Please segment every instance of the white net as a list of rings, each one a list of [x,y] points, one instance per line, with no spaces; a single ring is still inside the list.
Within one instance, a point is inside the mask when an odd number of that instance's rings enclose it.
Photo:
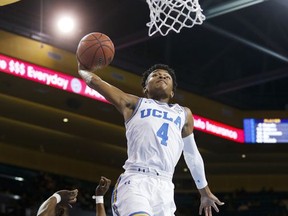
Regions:
[[[148,36],[151,36],[158,32],[163,36],[166,36],[171,30],[179,33],[183,27],[191,28],[196,24],[201,25],[205,19],[205,17],[202,13],[202,9],[197,0],[146,0],[149,6],[150,12],[150,22],[146,24],[149,28]]]

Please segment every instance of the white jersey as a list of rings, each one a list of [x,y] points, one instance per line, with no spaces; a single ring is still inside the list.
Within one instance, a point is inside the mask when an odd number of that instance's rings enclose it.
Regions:
[[[185,109],[177,104],[169,104],[160,102],[152,99],[140,98],[136,108],[131,118],[125,122],[126,130],[127,144],[128,158],[123,166],[126,170],[133,166],[140,166],[153,168],[173,174],[176,165],[183,151],[183,142],[181,132],[186,120],[186,113]]]

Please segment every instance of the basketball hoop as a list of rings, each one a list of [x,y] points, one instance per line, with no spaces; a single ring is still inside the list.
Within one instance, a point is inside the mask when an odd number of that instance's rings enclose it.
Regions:
[[[205,19],[205,17],[202,13],[202,9],[197,0],[145,0],[149,6],[150,12],[150,22],[146,24],[149,29],[148,35],[151,36],[158,32],[163,36],[166,36],[171,30],[179,33],[183,27],[191,28],[196,24],[201,25]]]

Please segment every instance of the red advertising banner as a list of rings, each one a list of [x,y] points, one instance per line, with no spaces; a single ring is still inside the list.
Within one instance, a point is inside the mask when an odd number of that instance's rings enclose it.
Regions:
[[[243,129],[236,128],[231,126],[205,118],[201,117],[197,115],[193,115],[194,117],[194,125],[195,129],[217,136],[227,139],[235,141],[235,142],[244,143],[244,133]]]
[[[104,102],[108,103],[108,101],[100,94],[96,91],[87,86],[85,82],[81,79],[71,76],[55,71],[42,67],[29,63],[13,58],[2,55],[0,55],[0,68],[1,72],[4,72],[8,74],[30,80],[41,84],[46,85],[66,91],[70,92],[95,99]]]
[[[97,100],[102,102],[109,103],[103,96],[96,91],[87,86],[85,82],[81,79],[62,73],[42,67],[13,58],[4,55],[0,55],[0,71],[11,75],[19,77],[56,88],[69,92],[77,94]],[[235,128],[231,126],[195,115],[194,116],[194,125],[195,129],[217,136],[237,142],[244,143],[244,134],[243,129]]]

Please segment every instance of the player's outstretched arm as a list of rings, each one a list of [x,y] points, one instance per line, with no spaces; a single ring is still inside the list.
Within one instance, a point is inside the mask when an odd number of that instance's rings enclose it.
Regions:
[[[219,212],[217,205],[223,205],[224,203],[220,201],[216,196],[212,194],[210,190],[206,179],[205,172],[204,163],[201,155],[197,147],[194,137],[193,131],[194,125],[194,121],[192,113],[190,109],[186,108],[187,116],[187,120],[182,132],[183,140],[184,144],[184,148],[183,152],[186,163],[190,171],[201,196],[201,202],[199,210],[199,214],[201,215],[204,209],[205,216],[212,216],[212,208],[217,212]]]
[[[95,192],[96,210],[96,216],[106,216],[106,213],[104,203],[104,196],[108,190],[110,186],[111,182],[111,180],[107,178],[102,176],[100,180],[99,184],[96,188]]]
[[[98,92],[103,96],[111,103],[124,115],[125,119],[130,117],[129,114],[132,114],[132,112],[139,98],[137,96],[129,94],[126,93],[112,85],[111,85],[103,80],[97,75],[96,74],[86,70],[83,70],[80,65],[78,71],[79,74],[89,87],[97,91]]]
[[[42,203],[38,210],[37,215],[38,216],[52,216],[56,215],[56,208],[57,204],[69,205],[75,203],[77,200],[78,190],[76,189],[74,190],[61,190],[56,192],[45,201]]]

